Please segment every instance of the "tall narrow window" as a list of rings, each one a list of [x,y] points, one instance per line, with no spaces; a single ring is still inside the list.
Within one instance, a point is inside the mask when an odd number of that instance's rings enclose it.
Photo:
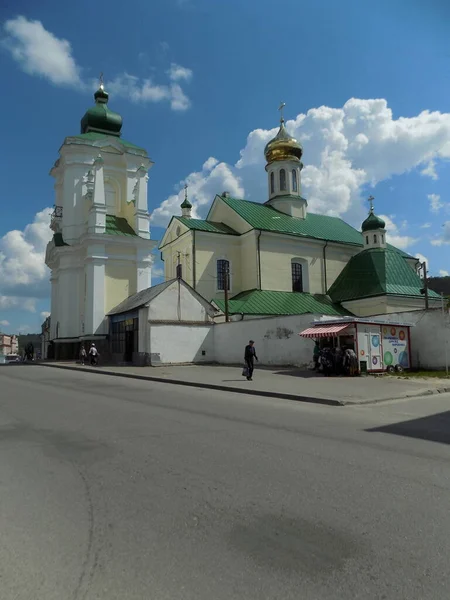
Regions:
[[[374,243],[377,243],[377,236],[378,235],[374,234],[373,239]]]
[[[182,266],[181,264],[177,264],[176,269],[176,275],[177,279],[182,279]]]
[[[303,273],[302,264],[295,262],[291,263],[292,287],[292,292],[303,292]]]
[[[292,191],[297,193],[298,189],[297,176],[297,172],[294,168],[292,171]]]
[[[229,261],[225,259],[218,259],[217,262],[217,288],[220,292],[225,290],[225,285],[227,282],[227,289],[230,290],[230,272]]]
[[[369,242],[369,237],[370,236],[366,235],[366,243],[368,246]]]
[[[279,176],[280,178],[280,190],[282,191],[286,190],[286,173],[285,169],[281,169],[280,172]]]
[[[273,170],[270,175],[270,193],[273,194],[275,190],[274,174]]]

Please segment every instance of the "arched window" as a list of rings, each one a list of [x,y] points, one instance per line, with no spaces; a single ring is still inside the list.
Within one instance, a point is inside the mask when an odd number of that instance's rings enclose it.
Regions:
[[[273,170],[270,174],[270,193],[273,194],[275,190],[274,174]]]
[[[225,283],[229,292],[230,288],[230,268],[229,261],[225,259],[218,259],[217,262],[217,290],[221,291],[225,291]]]
[[[298,262],[292,262],[291,265],[292,287],[292,292],[303,292],[303,271],[302,264]]]
[[[297,172],[294,168],[292,171],[292,191],[297,193],[298,189],[297,176]]]
[[[381,237],[382,238],[382,242],[384,245],[384,237],[383,233]]]
[[[373,239],[374,243],[377,243],[377,236],[378,235],[374,234]]]
[[[285,169],[281,169],[280,172],[279,176],[280,178],[280,191],[286,190],[286,173]]]
[[[117,196],[116,189],[113,183],[109,182],[106,182],[104,187],[105,191],[105,195],[106,207],[109,214],[116,214],[117,204]]]
[[[369,242],[369,237],[370,236],[366,235],[366,243],[368,246]]]

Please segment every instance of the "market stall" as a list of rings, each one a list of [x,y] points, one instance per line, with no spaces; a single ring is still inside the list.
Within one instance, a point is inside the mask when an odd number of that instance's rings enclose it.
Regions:
[[[323,320],[312,323],[311,327],[299,333],[302,337],[309,338],[318,342],[321,349],[328,348],[332,350],[339,348],[343,350],[350,349],[354,351],[357,357],[360,372],[402,371],[409,368],[411,364],[410,324],[404,323],[390,323],[378,320],[351,318],[347,318],[332,320]]]

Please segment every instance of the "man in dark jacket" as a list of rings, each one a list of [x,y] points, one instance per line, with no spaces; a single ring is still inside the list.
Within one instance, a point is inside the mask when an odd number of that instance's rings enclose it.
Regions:
[[[244,360],[247,368],[247,380],[251,381],[254,368],[254,360],[258,361],[258,358],[257,358],[253,340],[250,340],[248,345],[245,348]]]

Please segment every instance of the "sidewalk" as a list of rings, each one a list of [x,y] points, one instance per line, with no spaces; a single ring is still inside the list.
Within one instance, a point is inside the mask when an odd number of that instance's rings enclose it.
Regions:
[[[145,367],[102,366],[96,367],[82,366],[72,362],[43,362],[38,364],[47,367],[93,372],[101,374],[131,378],[239,393],[288,399],[337,406],[374,403],[382,401],[429,395],[439,393],[450,392],[450,381],[440,380],[415,381],[392,377],[324,377],[312,372],[293,368],[270,369],[265,367],[255,368],[254,381],[248,381],[241,375],[242,367],[234,367],[214,365],[204,365]]]

